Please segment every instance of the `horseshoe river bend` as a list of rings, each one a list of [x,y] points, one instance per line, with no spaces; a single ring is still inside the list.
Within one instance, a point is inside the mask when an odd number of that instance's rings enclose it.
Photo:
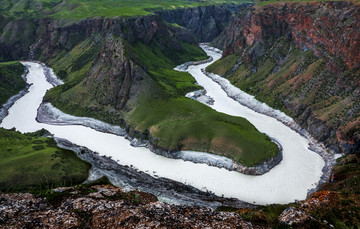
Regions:
[[[321,181],[326,179],[327,172],[333,161],[333,157],[325,156],[325,149],[302,130],[286,115],[259,102],[253,97],[232,86],[227,80],[219,76],[206,73],[203,69],[221,57],[221,53],[217,50],[204,45],[200,45],[210,57],[209,61],[196,64],[187,64],[179,66],[177,70],[188,71],[206,91],[205,95],[198,97],[199,102],[204,97],[213,101],[207,105],[217,111],[231,115],[245,117],[261,132],[265,133],[282,147],[282,161],[269,171],[261,175],[246,175],[238,172],[181,159],[173,159],[158,155],[152,152],[146,147],[133,147],[125,137],[123,129],[89,118],[77,117],[65,114],[55,108],[50,104],[41,104],[47,90],[61,83],[50,69],[39,63],[33,62],[22,62],[30,70],[26,77],[26,81],[30,86],[27,93],[15,102],[8,110],[8,114],[3,120],[0,126],[9,129],[14,127],[21,132],[33,132],[43,128],[49,131],[57,141],[60,146],[78,151],[86,149],[86,154],[77,153],[80,157],[92,163],[89,180],[95,179],[106,174],[113,183],[118,186],[129,189],[135,188],[152,193],[169,202],[213,206],[224,204],[239,206],[248,203],[262,205],[276,203],[282,204],[305,199],[309,192],[317,187]],[[183,157],[199,157],[215,161],[219,160],[224,162],[231,163],[229,159],[204,153],[182,152]],[[38,112],[47,112],[51,119],[42,118]]]

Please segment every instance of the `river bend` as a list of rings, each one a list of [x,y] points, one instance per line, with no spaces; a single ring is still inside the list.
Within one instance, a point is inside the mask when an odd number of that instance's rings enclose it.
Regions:
[[[27,83],[31,85],[28,93],[23,96],[9,109],[8,114],[4,119],[0,126],[9,129],[14,127],[21,132],[34,132],[44,127],[56,137],[66,139],[75,144],[85,147],[102,155],[108,156],[122,165],[133,166],[139,170],[157,177],[163,177],[190,185],[201,190],[208,190],[219,196],[232,197],[246,202],[258,204],[287,203],[297,200],[305,199],[309,190],[315,188],[320,180],[325,162],[319,155],[308,149],[310,141],[274,118],[256,112],[230,98],[218,84],[204,74],[201,70],[221,57],[219,53],[210,49],[203,49],[214,59],[210,62],[197,65],[190,65],[187,70],[207,92],[207,96],[213,98],[214,102],[210,107],[220,112],[235,116],[240,116],[246,118],[259,130],[279,142],[283,148],[283,160],[266,174],[259,176],[244,175],[237,172],[202,164],[197,164],[187,161],[171,159],[155,154],[145,147],[132,147],[129,141],[123,137],[112,134],[100,132],[85,126],[75,125],[52,125],[36,122],[37,111],[47,90],[53,87],[45,78],[43,65],[33,62],[23,62],[28,68]]]

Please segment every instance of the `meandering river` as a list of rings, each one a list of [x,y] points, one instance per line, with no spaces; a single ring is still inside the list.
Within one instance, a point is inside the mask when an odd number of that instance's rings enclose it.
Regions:
[[[32,84],[29,88],[29,92],[21,98],[9,109],[7,117],[3,121],[0,126],[9,129],[14,127],[21,132],[32,132],[44,128],[59,138],[64,138],[75,144],[86,147],[103,155],[110,156],[121,165],[131,165],[141,171],[154,175],[167,178],[187,184],[202,190],[209,190],[219,196],[232,197],[251,203],[261,204],[284,203],[305,199],[309,190],[315,188],[322,175],[322,170],[325,164],[324,160],[319,155],[308,149],[310,141],[282,123],[273,118],[256,112],[230,98],[218,84],[204,74],[201,70],[221,57],[222,55],[209,49],[204,49],[213,59],[210,63],[189,66],[187,71],[194,76],[198,83],[206,89],[208,95],[216,101],[210,107],[220,112],[235,116],[240,116],[246,118],[260,131],[277,140],[283,146],[283,160],[269,172],[260,176],[251,176],[202,164],[197,164],[181,160],[170,159],[153,153],[147,148],[130,146],[130,142],[123,137],[97,131],[88,127],[76,125],[50,125],[36,122],[37,111],[47,90],[53,87],[45,78],[43,66],[33,62],[23,62],[28,68],[27,83]]]

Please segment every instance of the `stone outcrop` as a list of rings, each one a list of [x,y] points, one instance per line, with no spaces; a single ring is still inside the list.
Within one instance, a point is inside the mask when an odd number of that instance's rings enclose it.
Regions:
[[[202,207],[190,207],[167,204],[168,203],[158,202],[156,197],[150,194],[137,191],[125,192],[119,188],[114,187],[110,185],[98,185],[86,188],[84,187],[70,188],[60,188],[53,190],[55,198],[48,197],[46,198],[40,197],[30,194],[0,194],[0,227],[22,227],[33,228],[37,227],[66,228],[140,228],[144,227],[149,228],[204,228],[208,227],[215,228],[260,228],[240,218],[237,214],[228,212],[217,212],[211,209]]]
[[[304,201],[300,202],[299,207],[290,207],[286,209],[282,212],[278,218],[280,223],[289,225],[296,224],[300,225],[308,221],[317,220],[311,214],[315,212],[325,210],[323,209],[328,209],[336,205],[337,200],[337,193],[329,191],[319,191],[321,192],[314,193],[311,197]],[[332,227],[334,226],[328,225],[326,225]]]

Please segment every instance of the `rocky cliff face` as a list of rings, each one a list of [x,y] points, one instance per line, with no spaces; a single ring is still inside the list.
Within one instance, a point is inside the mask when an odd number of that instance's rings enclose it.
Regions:
[[[325,3],[309,3],[305,4],[289,3],[275,4],[240,12],[227,28],[213,43],[224,50],[223,61],[229,65],[222,74],[227,75],[233,83],[242,89],[255,95],[260,99],[288,113],[314,136],[331,148],[337,151],[352,152],[358,151],[360,146],[359,129],[360,110],[358,101],[360,77],[360,23],[360,6],[347,2],[329,2]]]
[[[1,20],[0,27],[0,61],[24,59],[28,59],[31,52],[30,47],[43,47],[44,42],[52,42],[52,48],[60,48],[68,50],[76,44],[93,33],[100,32],[112,28],[115,35],[125,34],[120,29],[126,30],[127,35],[122,37],[131,41],[135,39],[139,39],[147,43],[152,40],[152,35],[162,27],[157,26],[150,21],[155,20],[159,26],[159,18],[154,15],[152,16],[144,16],[125,19],[108,19],[98,18],[84,19],[79,21],[67,20],[35,19],[26,19],[10,21],[6,20]],[[222,4],[224,5],[208,6],[173,10],[161,11],[155,12],[160,18],[169,23],[175,23],[189,30],[200,42],[210,41],[219,35],[231,20],[236,12],[241,8],[247,8],[249,4],[238,5],[234,4]],[[194,37],[189,35],[190,33],[183,29],[173,26],[171,30],[177,36],[188,42],[194,42]],[[54,49],[49,49],[48,56]],[[155,26],[152,30],[148,30],[151,26]],[[53,53],[50,55],[57,55]]]
[[[284,36],[291,37],[297,48],[304,50],[309,49],[313,50],[317,56],[323,57],[325,56],[332,59],[333,63],[328,63],[329,70],[336,70],[353,69],[360,66],[360,48],[359,44],[360,36],[359,29],[360,11],[360,7],[348,2],[330,2],[328,3],[298,4],[276,4],[263,7],[252,11],[241,17],[234,19],[225,33],[229,39],[225,39],[223,46],[225,56],[234,53],[241,53],[245,47],[251,46],[269,39],[275,39]],[[340,60],[346,66],[341,66]]]
[[[241,5],[229,4],[215,6],[180,9],[168,11],[162,11],[154,12],[167,22],[171,23],[175,23],[181,26],[186,28],[190,31],[196,36],[199,41],[204,42],[210,42],[216,37],[224,30],[238,10],[243,8],[247,8],[253,4],[243,4]]]
[[[0,39],[0,57],[5,60],[23,59],[34,58],[39,58],[45,60],[59,54],[55,51],[63,50],[70,51],[75,45],[89,37],[94,37],[96,33],[106,33],[118,36],[132,43],[138,39],[146,44],[152,40],[154,35],[163,36],[170,31],[174,36],[178,37],[183,41],[191,43],[195,43],[195,38],[188,32],[184,29],[164,24],[164,23],[157,15],[142,16],[129,18],[92,18],[75,21],[70,20],[34,19],[27,19],[11,21],[4,26]],[[179,47],[177,43],[172,43],[173,47]],[[34,51],[40,53],[33,53]],[[30,55],[37,54],[33,56]]]

